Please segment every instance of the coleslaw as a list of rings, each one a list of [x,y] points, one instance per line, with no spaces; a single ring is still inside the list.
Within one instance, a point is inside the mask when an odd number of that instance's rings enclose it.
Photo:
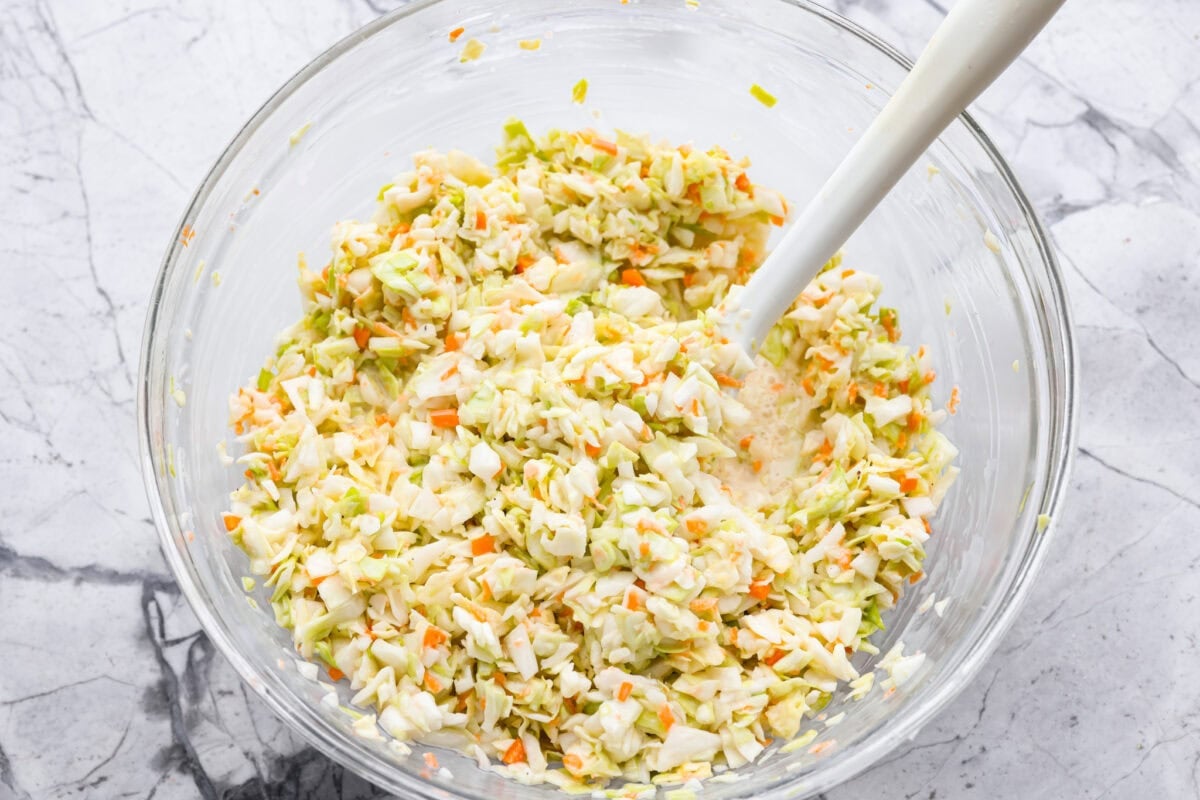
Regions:
[[[909,583],[920,579],[931,516],[954,477],[955,447],[936,429],[930,354],[902,345],[896,311],[879,306],[880,279],[832,260],[771,332],[755,362],[720,333],[721,304],[763,259],[771,226],[782,224],[789,210],[781,194],[750,182],[746,168],[723,150],[654,144],[642,136],[554,130],[537,139],[516,119],[507,123],[494,169],[458,151],[418,153],[413,168],[380,190],[374,218],[335,224],[331,261],[320,270],[298,267],[305,316],[283,333],[261,373],[229,400],[246,482],[232,496],[224,525],[269,591],[276,620],[292,631],[298,652],[351,682],[355,705],[372,709],[365,728],[457,748],[521,781],[591,789],[611,779],[687,783],[753,761],[773,739],[792,739],[843,682],[871,689],[849,660],[858,651],[878,653],[869,640]]]

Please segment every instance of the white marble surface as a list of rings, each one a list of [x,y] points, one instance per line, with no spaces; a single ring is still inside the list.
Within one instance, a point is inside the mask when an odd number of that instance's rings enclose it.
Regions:
[[[138,474],[134,411],[135,362],[145,303],[160,255],[191,192],[236,128],[286,77],[335,40],[386,9],[372,0],[333,2],[3,0],[0,4],[0,471],[0,741],[0,798],[370,798],[382,793],[300,745],[245,688],[203,637],[163,565]],[[1181,798],[1200,793],[1200,606],[1200,539],[1194,529],[1200,505],[1200,343],[1194,311],[1200,304],[1200,7],[1193,0],[1073,0],[1019,64],[979,104],[978,115],[1019,174],[1059,245],[1075,312],[1082,371],[1080,447],[1066,511],[1031,603],[980,677],[908,748],[827,798]],[[837,2],[839,9],[913,54],[942,16],[941,0]]]

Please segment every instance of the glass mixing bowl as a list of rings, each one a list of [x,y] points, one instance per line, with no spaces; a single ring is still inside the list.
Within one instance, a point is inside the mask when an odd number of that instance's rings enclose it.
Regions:
[[[905,76],[909,64],[899,53],[850,22],[812,4],[779,0],[643,0],[626,5],[612,0],[548,3],[537,0],[428,0],[411,3],[343,40],[290,80],[239,132],[199,189],[168,251],[151,299],[141,358],[140,433],[148,491],[167,560],[208,636],[267,704],[318,749],[380,786],[407,797],[527,798],[552,795],[551,787],[522,787],[446,750],[436,753],[453,777],[422,777],[421,746],[410,755],[355,735],[345,712],[319,703],[325,690],[300,675],[288,633],[276,627],[263,594],[249,604],[240,582],[247,560],[229,541],[219,517],[240,472],[221,463],[215,445],[227,438],[227,396],[257,372],[278,331],[300,314],[294,261],[301,250],[323,264],[333,221],[369,212],[378,187],[407,166],[410,153],[432,145],[490,156],[506,116],[519,115],[533,131],[555,126],[625,128],[684,143],[717,144],[752,158],[754,180],[782,189],[795,205],[806,201]],[[821,732],[816,749],[776,754],[736,772],[736,781],[705,783],[704,797],[803,797],[845,781],[909,738],[972,679],[1010,624],[1046,551],[1047,535],[1038,515],[1053,514],[1066,485],[1074,425],[1073,350],[1061,277],[1043,230],[1012,175],[976,124],[965,115],[958,119],[845,246],[846,265],[882,274],[886,303],[899,309],[906,342],[930,346],[937,366],[939,403],[958,385],[963,404],[944,429],[961,450],[961,476],[935,520],[924,581],[913,587],[876,640],[883,653],[898,641],[929,656],[913,680],[886,697],[878,688],[859,703],[837,695],[827,713],[848,712],[839,726]],[[463,43],[474,36],[488,46],[478,61],[459,63]],[[757,82],[779,98],[773,109],[756,102],[748,90]],[[570,87],[583,76],[591,83],[585,105],[572,104]],[[933,594],[950,600],[943,613],[916,611]],[[453,45],[446,34],[460,25],[467,33]],[[187,393],[185,406],[172,399],[172,384]],[[539,51],[518,47],[524,39],[541,39]]]

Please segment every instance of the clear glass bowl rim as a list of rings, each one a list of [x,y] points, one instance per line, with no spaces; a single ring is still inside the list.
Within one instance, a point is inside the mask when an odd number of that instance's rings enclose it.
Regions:
[[[320,752],[378,786],[402,796],[443,799],[454,787],[417,780],[309,724],[295,714],[286,701],[270,692],[260,676],[261,669],[238,650],[211,609],[204,588],[192,580],[172,527],[178,524],[166,514],[168,486],[160,476],[159,454],[152,439],[152,416],[163,409],[150,398],[152,371],[163,367],[152,363],[166,288],[182,257],[181,234],[209,199],[209,195],[260,124],[309,79],[352,48],[411,15],[450,0],[412,0],[342,38],[294,74],[246,122],[216,160],[179,221],[158,272],[147,309],[139,358],[138,435],[143,480],[159,537],[161,550],[201,627],[241,677],[278,717]],[[1050,421],[1055,431],[1049,443],[1046,488],[1041,506],[1048,515],[1057,516],[1067,486],[1074,455],[1078,415],[1077,358],[1064,281],[1050,241],[1031,204],[996,147],[968,112],[958,118],[982,148],[1021,210],[1045,270],[1042,281],[1030,281],[1038,302],[1037,319],[1048,344],[1061,344],[1061,352],[1048,354],[1049,377],[1059,370],[1060,394],[1051,393]],[[816,795],[859,774],[903,742],[910,739],[971,682],[1003,638],[1023,604],[1035,576],[1049,548],[1053,526],[1042,535],[1031,537],[1003,601],[988,619],[975,625],[978,636],[951,679],[932,689],[923,699],[900,712],[883,731],[869,736],[826,761],[827,767],[802,776],[804,797]],[[832,24],[891,59],[907,72],[914,64],[900,51],[856,23],[809,0],[775,0]],[[767,799],[795,795],[796,786],[785,780],[759,796]]]

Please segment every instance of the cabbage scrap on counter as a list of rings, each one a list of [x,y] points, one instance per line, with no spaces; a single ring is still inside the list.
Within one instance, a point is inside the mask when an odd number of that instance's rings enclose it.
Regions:
[[[931,515],[954,475],[955,448],[935,429],[930,356],[902,345],[896,312],[878,306],[879,279],[832,261],[771,332],[755,363],[720,333],[720,302],[762,261],[769,232],[788,215],[782,195],[749,181],[747,165],[721,150],[657,144],[633,135],[553,130],[538,139],[511,120],[493,169],[459,151],[418,153],[412,169],[381,190],[373,219],[335,224],[332,260],[317,271],[299,264],[305,316],[283,333],[263,372],[229,401],[247,483],[233,493],[224,524],[270,590],[277,622],[293,631],[297,650],[351,683],[354,703],[376,712],[365,720],[395,737],[455,746],[519,780],[593,789],[612,779],[688,782],[753,761],[774,738],[789,739],[827,703],[840,682],[863,681],[849,659],[858,651],[878,652],[868,640],[908,583],[920,580]]]

